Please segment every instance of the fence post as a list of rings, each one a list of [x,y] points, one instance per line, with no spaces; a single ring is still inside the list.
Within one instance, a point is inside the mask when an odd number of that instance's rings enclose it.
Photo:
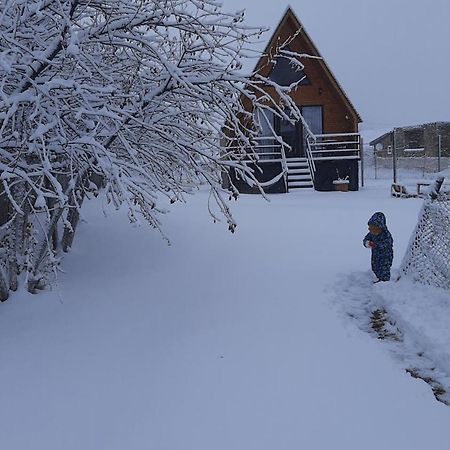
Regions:
[[[441,172],[441,165],[442,147],[442,136],[440,135],[438,135],[438,172]]]
[[[361,187],[364,187],[364,144],[363,139],[364,138],[360,137],[360,150],[361,168]]]
[[[376,180],[377,178],[377,151],[376,146],[373,146],[374,162],[374,176]]]

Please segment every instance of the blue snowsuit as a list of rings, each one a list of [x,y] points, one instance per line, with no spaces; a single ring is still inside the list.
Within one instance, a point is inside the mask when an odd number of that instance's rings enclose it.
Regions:
[[[377,212],[368,220],[368,225],[372,225],[378,227],[382,230],[380,234],[376,235],[369,232],[363,239],[363,243],[365,246],[368,241],[372,241],[374,243],[374,247],[372,248],[371,263],[372,270],[379,280],[386,281],[390,280],[390,271],[393,259],[393,239],[386,225],[386,218],[382,212]]]

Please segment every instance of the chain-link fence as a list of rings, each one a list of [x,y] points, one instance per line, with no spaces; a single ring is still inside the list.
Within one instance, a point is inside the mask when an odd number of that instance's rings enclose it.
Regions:
[[[421,283],[446,289],[450,289],[450,192],[438,194],[436,199],[428,199],[424,202],[415,231],[414,231],[411,239],[401,267],[402,273]]]
[[[408,178],[412,176],[426,178],[433,178],[435,174],[449,168],[450,164],[450,157],[436,157],[428,156],[418,151],[406,156],[383,155],[381,156],[376,152],[372,152],[373,168],[373,174],[375,179],[388,177],[395,178],[400,181],[404,178]]]
[[[364,170],[367,179],[388,179],[393,180],[395,174],[398,182],[399,181],[413,177],[418,178],[435,178],[435,174],[450,168],[450,157],[439,157],[427,156],[422,152],[411,152],[405,156],[396,156],[395,159],[393,154],[386,154],[386,152],[374,150],[372,146],[364,144]]]

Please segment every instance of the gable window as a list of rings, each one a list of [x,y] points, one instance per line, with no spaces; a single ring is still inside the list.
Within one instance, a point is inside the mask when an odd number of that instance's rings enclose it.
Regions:
[[[304,71],[294,64],[293,64],[289,58],[278,56],[272,69],[268,77],[272,81],[273,81],[282,86],[288,86],[299,81],[299,85],[309,85],[310,82]],[[287,51],[292,51],[288,48],[286,48]]]

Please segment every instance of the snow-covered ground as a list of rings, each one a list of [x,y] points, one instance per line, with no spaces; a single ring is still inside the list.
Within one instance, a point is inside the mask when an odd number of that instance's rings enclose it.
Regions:
[[[362,330],[373,334],[383,340],[383,345],[391,351],[402,367],[414,376],[427,381],[439,400],[450,406],[450,331],[448,325],[450,318],[449,292],[442,289],[416,284],[406,279],[401,279],[397,282],[373,285],[363,272],[355,272],[346,277],[341,285],[343,296],[343,312],[354,320]]]
[[[370,180],[362,192],[328,193],[306,191],[270,196],[270,204],[258,196],[244,196],[233,206],[238,225],[235,235],[211,221],[206,210],[207,194],[202,191],[164,217],[165,228],[173,243],[169,247],[152,229],[129,227],[125,213],[112,213],[108,220],[98,213],[95,201],[85,206],[85,219],[77,234],[74,249],[64,262],[56,289],[33,296],[22,291],[0,306],[0,381],[1,385],[0,448],[7,450],[274,450],[446,449],[450,440],[450,408],[436,401],[428,384],[407,375],[399,346],[395,358],[389,347],[361,329],[363,313],[350,315],[375,301],[389,309],[411,348],[418,344],[429,358],[435,358],[441,372],[450,371],[448,331],[443,322],[449,313],[443,293],[430,294],[405,282],[371,286],[370,254],[361,244],[371,213],[383,210],[395,240],[395,265],[399,265],[422,203],[420,199],[391,199],[387,180]]]

